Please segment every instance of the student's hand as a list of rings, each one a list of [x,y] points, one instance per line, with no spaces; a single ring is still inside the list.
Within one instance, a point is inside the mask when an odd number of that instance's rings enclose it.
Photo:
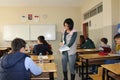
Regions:
[[[115,54],[115,51],[113,50],[111,50],[110,54]]]

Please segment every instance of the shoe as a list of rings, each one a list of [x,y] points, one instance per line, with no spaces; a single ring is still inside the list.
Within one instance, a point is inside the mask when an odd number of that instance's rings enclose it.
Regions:
[[[71,80],[75,80],[75,74],[71,74]]]
[[[63,72],[64,79],[62,80],[68,80],[67,72]]]

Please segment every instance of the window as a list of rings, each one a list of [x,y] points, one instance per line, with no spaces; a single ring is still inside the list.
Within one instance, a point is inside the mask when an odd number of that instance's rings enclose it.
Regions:
[[[97,9],[94,9],[90,11],[90,17],[91,17],[97,14]]]
[[[90,13],[86,13],[85,15],[84,13],[84,19],[86,19],[90,17]]]
[[[84,16],[84,20],[85,20],[98,14],[102,12],[103,10],[103,6],[102,2],[100,3],[93,8],[89,10],[87,10],[89,11],[85,13]]]
[[[103,10],[103,5],[99,5],[101,6],[98,6],[98,13],[102,12]]]

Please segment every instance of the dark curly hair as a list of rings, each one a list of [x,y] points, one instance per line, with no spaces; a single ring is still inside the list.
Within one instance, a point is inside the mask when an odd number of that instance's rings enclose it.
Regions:
[[[74,22],[73,21],[71,18],[67,18],[67,20],[66,18],[63,24],[65,27],[65,23],[68,24],[69,29],[72,30],[74,26]]]
[[[108,39],[106,38],[101,38],[101,41],[105,43],[106,45],[108,43]]]

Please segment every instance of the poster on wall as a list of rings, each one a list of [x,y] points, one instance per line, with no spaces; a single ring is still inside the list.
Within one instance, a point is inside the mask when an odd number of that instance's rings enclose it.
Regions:
[[[26,22],[26,16],[21,16],[21,20],[22,22]]]
[[[34,22],[39,22],[39,16],[34,16]]]
[[[32,20],[32,14],[28,14],[28,20]]]

